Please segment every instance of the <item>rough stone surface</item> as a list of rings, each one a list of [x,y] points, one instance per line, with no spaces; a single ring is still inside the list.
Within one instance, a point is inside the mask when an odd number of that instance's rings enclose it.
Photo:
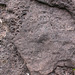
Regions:
[[[0,75],[75,75],[75,73],[73,69],[75,68],[75,0],[0,0]]]

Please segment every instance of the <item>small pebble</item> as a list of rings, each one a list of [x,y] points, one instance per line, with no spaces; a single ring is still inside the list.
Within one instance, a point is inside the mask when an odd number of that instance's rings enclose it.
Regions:
[[[29,73],[26,73],[26,75],[29,75]]]
[[[0,19],[0,23],[2,23],[2,19]]]

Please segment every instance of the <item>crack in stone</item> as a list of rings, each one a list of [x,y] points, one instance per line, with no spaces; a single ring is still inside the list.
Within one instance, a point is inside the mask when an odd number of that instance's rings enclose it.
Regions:
[[[7,7],[6,3],[4,3],[0,2],[0,6],[5,7]]]
[[[65,11],[69,12],[69,14],[73,17],[71,18],[75,19],[75,10],[74,12],[75,7],[73,6],[73,2],[69,3],[70,4],[66,3],[66,0],[65,2],[61,0],[59,1],[60,0],[55,1],[57,0],[35,0],[35,1],[40,3],[43,4],[47,5],[51,7],[58,7],[56,8],[67,10]]]
[[[47,75],[51,75],[53,73],[57,75],[60,75],[55,72],[57,68],[65,68],[73,70],[74,67],[75,69],[75,67],[71,66],[66,66],[65,63],[62,67],[59,63],[60,61],[60,63],[63,62],[70,62],[72,60],[68,59],[64,60],[63,58],[63,60],[59,60],[54,67],[55,67],[52,72],[51,72]],[[74,75],[74,71],[72,71],[72,75]],[[58,65],[57,66],[57,64],[58,64]]]
[[[26,63],[18,50],[18,49],[13,42],[9,42],[9,45],[7,46],[9,50],[11,49],[10,53],[11,51],[11,54],[17,55],[15,56],[18,56],[18,60],[23,62],[23,64],[21,68],[22,68],[22,72],[20,73],[24,73],[22,75],[29,73],[29,75],[31,75]],[[19,64],[18,63],[18,65],[19,65]]]

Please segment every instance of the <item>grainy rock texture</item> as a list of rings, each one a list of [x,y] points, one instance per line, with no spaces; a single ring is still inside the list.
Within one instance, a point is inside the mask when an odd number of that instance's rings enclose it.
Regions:
[[[0,75],[75,75],[74,70],[73,70],[75,67],[75,0],[0,0]]]

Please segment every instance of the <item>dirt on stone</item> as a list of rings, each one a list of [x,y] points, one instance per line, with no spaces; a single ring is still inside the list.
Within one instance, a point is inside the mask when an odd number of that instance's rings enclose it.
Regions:
[[[75,75],[75,0],[0,0],[0,75]]]

